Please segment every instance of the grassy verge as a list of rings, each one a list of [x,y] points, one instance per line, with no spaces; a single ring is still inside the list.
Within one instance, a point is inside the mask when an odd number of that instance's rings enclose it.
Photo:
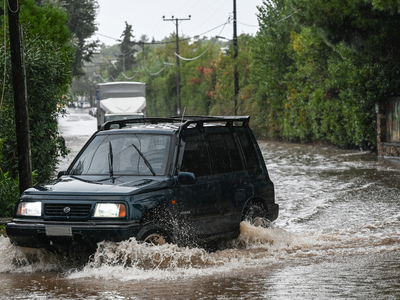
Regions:
[[[6,225],[0,225],[0,235],[4,235],[5,236],[6,235],[5,226]]]
[[[2,235],[6,236],[6,223],[12,220],[10,219],[12,218],[0,218],[0,235]]]

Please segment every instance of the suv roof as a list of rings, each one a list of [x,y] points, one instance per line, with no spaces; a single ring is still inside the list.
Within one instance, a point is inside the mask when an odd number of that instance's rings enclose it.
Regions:
[[[228,127],[232,127],[235,125],[240,125],[244,127],[248,127],[250,118],[249,116],[186,116],[184,117],[154,118],[143,118],[137,119],[119,120],[107,122],[101,126],[100,131],[104,131],[117,128],[112,125],[117,125],[119,130],[120,129],[131,126],[129,125],[141,124],[145,125],[148,124],[159,125],[158,128],[162,127],[164,129],[174,131],[182,131],[188,128],[194,128],[192,127],[203,128],[204,126],[223,125]]]

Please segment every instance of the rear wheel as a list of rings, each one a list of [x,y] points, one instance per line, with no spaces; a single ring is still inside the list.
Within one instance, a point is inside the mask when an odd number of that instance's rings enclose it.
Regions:
[[[267,218],[268,214],[268,212],[264,207],[264,205],[260,204],[252,204],[245,212],[243,220],[248,222],[252,225],[254,226],[258,226],[266,228],[271,227],[271,221]]]
[[[137,238],[137,240],[154,245],[163,245],[167,243],[171,243],[172,241],[171,235],[169,234],[167,230],[160,225],[158,224],[150,224],[152,225],[147,225],[142,228],[139,232]]]

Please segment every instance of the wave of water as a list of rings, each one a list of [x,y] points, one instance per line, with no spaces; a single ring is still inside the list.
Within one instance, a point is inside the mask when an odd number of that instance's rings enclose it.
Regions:
[[[399,232],[388,235],[382,235],[379,228],[385,224],[370,224],[363,229],[369,234],[348,230],[326,233],[319,232],[307,233],[292,233],[280,228],[269,228],[255,227],[246,222],[242,222],[240,236],[229,244],[226,249],[214,252],[209,252],[200,248],[190,248],[169,244],[158,246],[153,246],[137,242],[134,238],[119,243],[107,242],[99,243],[96,253],[92,255],[87,263],[81,266],[71,265],[71,257],[56,255],[42,249],[31,249],[12,246],[8,238],[0,237],[0,256],[3,258],[0,263],[0,273],[12,273],[61,272],[69,279],[80,279],[84,278],[126,281],[151,279],[166,280],[197,276],[206,276],[214,274],[228,273],[232,270],[247,268],[256,268],[261,265],[278,263],[283,262],[287,263],[303,259],[324,260],[331,255],[348,255],[380,253],[384,251],[400,251],[400,236]]]

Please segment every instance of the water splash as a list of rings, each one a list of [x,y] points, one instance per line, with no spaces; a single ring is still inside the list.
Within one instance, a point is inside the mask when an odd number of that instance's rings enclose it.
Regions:
[[[288,263],[292,260],[307,259],[325,260],[330,256],[336,254],[350,255],[364,253],[379,253],[383,251],[400,251],[400,237],[399,232],[393,232],[389,235],[383,235],[380,229],[385,227],[385,223],[373,222],[367,223],[360,231],[349,228],[325,232],[310,231],[294,233],[278,227],[266,228],[256,227],[247,222],[242,222],[240,226],[240,234],[238,238],[227,243],[223,249],[213,252],[209,252],[201,248],[180,247],[173,244],[168,244],[156,246],[138,242],[133,238],[118,243],[105,241],[98,244],[97,251],[84,263],[80,265],[73,263],[72,253],[57,254],[41,249],[31,249],[12,246],[8,238],[0,236],[0,273],[28,273],[57,271],[63,272],[68,279],[92,278],[109,279],[122,281],[137,280],[169,280],[184,277],[203,276],[227,273],[245,268],[256,268],[263,265],[284,261]],[[395,215],[393,221],[398,221],[399,216]]]
[[[109,242],[100,242],[96,252],[88,264],[89,267],[94,268],[104,265],[121,265],[124,267],[134,267],[145,270],[152,269],[175,269],[185,267],[202,267],[215,264],[209,253],[203,249],[197,248],[179,247],[173,244],[168,244],[160,246],[154,246],[150,244],[137,242],[133,237],[129,240],[117,243]]]
[[[9,239],[3,236],[0,236],[0,254],[1,258],[0,265],[0,273],[12,272],[17,273],[25,273],[46,272],[51,271],[60,270],[60,263],[55,256],[51,253],[43,249],[38,249],[17,247],[12,245]]]
[[[103,278],[121,280],[174,279],[181,277],[202,276],[219,273],[224,273],[234,270],[243,269],[243,265],[250,268],[264,263],[268,260],[273,261],[280,255],[284,256],[301,248],[311,249],[315,243],[314,239],[301,238],[282,229],[256,227],[247,222],[241,222],[241,236],[225,245],[227,248],[214,252],[208,252],[201,248],[180,247],[173,244],[168,244],[157,246],[139,243],[134,238],[119,243],[107,242],[100,243],[96,252],[86,266],[80,271],[72,272],[67,276],[71,279],[84,278]]]

